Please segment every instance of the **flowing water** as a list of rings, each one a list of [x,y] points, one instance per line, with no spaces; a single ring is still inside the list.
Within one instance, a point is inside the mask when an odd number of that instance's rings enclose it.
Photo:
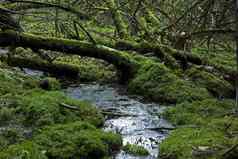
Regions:
[[[171,127],[171,125],[163,119],[157,115],[163,111],[164,107],[154,103],[143,103],[141,98],[135,97],[130,97],[122,87],[116,86],[100,85],[95,83],[93,84],[83,84],[75,85],[68,86],[65,90],[66,94],[74,98],[82,100],[86,100],[96,105],[100,109],[114,113],[117,115],[111,116],[111,115],[106,118],[105,126],[104,127],[105,131],[113,131],[121,134],[123,138],[123,143],[124,145],[128,143],[140,145],[146,148],[150,153],[150,155],[146,157],[138,157],[127,154],[122,151],[114,156],[115,159],[155,159],[158,154],[158,146],[161,141],[168,135],[168,131],[159,128],[166,127],[166,128]]]
[[[122,86],[116,85],[101,85],[96,83],[84,84],[66,84],[64,91],[67,95],[73,98],[89,101],[105,112],[109,112],[110,115],[106,116],[106,121],[104,127],[104,131],[112,131],[118,133],[122,135],[124,145],[128,143],[142,146],[149,151],[150,155],[145,157],[140,157],[127,154],[123,150],[118,153],[113,157],[116,159],[156,159],[159,153],[158,150],[159,143],[169,134],[168,129],[173,127],[169,123],[158,115],[166,108],[155,103],[143,102],[143,99],[137,96],[130,96]],[[25,73],[32,76],[44,76],[43,72],[29,69],[24,69]]]

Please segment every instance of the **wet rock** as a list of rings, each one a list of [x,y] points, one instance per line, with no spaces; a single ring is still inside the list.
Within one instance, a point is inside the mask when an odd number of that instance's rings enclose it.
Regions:
[[[50,84],[48,79],[43,79],[45,80],[41,80],[39,85],[40,87],[41,88],[45,90],[50,90]]]
[[[47,77],[49,78],[42,79],[39,83],[39,87],[45,90],[57,90],[61,88],[59,87],[61,87],[59,82],[54,78],[53,78]]]

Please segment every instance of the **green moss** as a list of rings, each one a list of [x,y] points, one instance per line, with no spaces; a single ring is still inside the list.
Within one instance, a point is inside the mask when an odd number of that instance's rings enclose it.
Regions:
[[[169,69],[164,65],[159,63],[156,63],[151,60],[146,60],[142,65],[135,77],[129,84],[129,90],[132,92],[140,94],[155,101],[157,101],[163,103],[179,103],[185,101],[189,101],[205,99],[210,97],[210,95],[206,89],[197,87],[191,82],[180,79]]]
[[[220,77],[214,75],[208,72],[206,72],[198,68],[193,67],[193,68],[190,69],[186,71],[186,75],[194,82],[199,86],[205,87],[206,88],[213,94],[218,97],[231,97],[234,92],[234,89],[232,85],[231,84]]]
[[[41,159],[49,157],[62,158],[76,157],[77,158],[101,158],[109,155],[114,151],[119,150],[122,143],[120,135],[104,132],[96,128],[102,126],[104,121],[102,114],[94,107],[88,103],[72,99],[66,96],[61,92],[52,90],[59,88],[58,82],[54,79],[48,79],[53,86],[50,92],[39,88],[39,84],[40,80],[36,80],[18,73],[14,70],[0,69],[0,82],[4,85],[0,85],[0,118],[1,122],[0,143],[0,158],[7,158],[11,159],[18,158]],[[77,110],[72,110],[61,105],[63,104],[69,105],[77,108]],[[26,142],[30,137],[33,142]]]
[[[234,102],[231,100],[224,100],[220,101],[215,99],[204,99],[206,100],[199,101],[195,101],[191,103],[190,102],[186,102],[182,103],[170,108],[165,111],[164,116],[175,125],[205,125],[209,123],[212,119],[215,119],[223,116],[227,113],[228,114],[234,107]]]
[[[199,149],[197,148],[202,147],[213,151],[212,155],[208,155],[204,154],[203,158],[215,159],[220,158],[222,153],[237,142],[235,136],[227,136],[227,134],[238,131],[238,119],[232,116],[226,115],[230,113],[234,108],[234,101],[230,100],[205,99],[201,101],[187,102],[182,103],[168,109],[167,109],[163,115],[171,122],[179,128],[170,134],[168,138],[164,140],[160,146],[161,155],[170,155],[171,158],[180,159],[186,158],[187,159],[192,159],[197,157],[195,154],[194,149]]]
[[[13,108],[11,108],[1,107],[0,110],[0,122],[1,124],[0,125],[6,122],[8,122],[13,119],[14,119],[15,111],[17,111]]]
[[[192,53],[201,57],[204,59],[207,59],[210,64],[219,68],[222,70],[228,70],[232,72],[233,71],[235,71],[236,65],[234,50],[230,49],[232,50],[228,51],[223,49],[218,49],[218,48],[215,50],[210,49],[208,52],[208,49],[204,48],[194,48],[192,52]]]
[[[17,128],[12,127],[14,128],[9,127],[5,127],[5,129],[4,127],[0,134],[3,140],[5,140],[7,144],[8,145],[15,144],[20,142],[24,140],[23,131],[23,129],[19,128],[15,127]],[[5,146],[6,146],[6,145],[2,145]],[[3,148],[5,147],[0,147]]]
[[[148,150],[147,150],[143,147],[138,145],[130,144],[126,144],[128,145],[123,146],[123,150],[127,153],[137,156],[148,156],[149,154]]]
[[[55,91],[48,91],[38,90],[38,89],[28,93],[27,95],[22,98],[20,106],[18,111],[22,113],[24,115],[25,119],[25,124],[29,125],[40,126],[58,123],[62,123],[80,120],[86,121],[93,124],[94,125],[98,126],[102,125],[103,121],[103,118],[101,114],[97,111],[95,107],[91,106],[89,103],[71,99],[67,97],[62,93]],[[62,102],[63,103],[70,105],[76,106],[78,109],[77,111],[68,109],[61,106]]]
[[[26,78],[22,84],[24,89],[29,89],[38,88],[39,86],[39,80],[35,79],[27,78],[27,80]]]
[[[39,146],[31,142],[23,142],[23,143],[15,145],[10,146],[10,147],[5,150],[1,152],[0,153],[0,159],[47,159],[47,158],[44,154],[44,152],[39,150]]]
[[[229,143],[230,142],[229,138],[225,137],[224,133],[217,131],[213,129],[205,128],[198,128],[200,129],[192,128],[182,128],[172,132],[169,137],[165,140],[164,140],[160,146],[160,155],[162,156],[166,154],[170,154],[170,158],[179,159],[193,159],[197,157],[195,154],[194,149],[201,147],[206,147],[206,148],[214,151],[214,153],[210,154],[206,154],[201,158],[215,159],[217,155],[218,157],[219,155],[219,145],[225,145]]]
[[[79,77],[81,81],[86,81],[86,82],[90,81],[94,81],[105,82],[113,80],[114,82],[116,79],[116,71],[114,67],[100,60],[95,59],[91,58],[84,58],[77,56],[65,56],[63,57],[57,58],[57,63],[68,64],[75,66],[79,68]]]
[[[93,126],[89,124],[82,122],[76,122],[68,124],[61,125],[57,125],[43,128],[39,133],[33,140],[40,145],[41,145],[41,149],[46,150],[46,155],[50,158],[76,158],[74,157],[81,158],[101,158],[110,154],[114,151],[119,149],[122,143],[121,137],[115,134],[102,132],[102,131],[97,129]]]

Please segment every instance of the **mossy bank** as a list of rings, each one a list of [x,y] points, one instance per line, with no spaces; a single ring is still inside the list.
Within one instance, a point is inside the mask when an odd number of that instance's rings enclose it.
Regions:
[[[0,79],[1,83],[0,90],[0,106],[1,104],[0,113],[1,126],[0,137],[0,158],[17,158],[15,157],[40,159],[49,158],[73,158],[77,157],[82,158],[102,158],[110,155],[115,151],[119,150],[122,144],[121,136],[116,134],[103,132],[100,128],[104,124],[104,119],[101,113],[92,105],[86,102],[71,99],[59,91],[59,84],[56,80],[51,78],[43,79],[34,79],[21,73],[22,72],[16,69],[11,69],[6,66],[1,65],[0,72]],[[46,90],[41,88],[41,80],[48,80],[50,87]],[[62,106],[62,104],[72,105],[77,108],[77,111],[71,110]]]
[[[218,74],[214,72],[210,72],[198,66],[192,65],[184,71],[176,68],[175,69],[165,65],[160,60],[152,58],[144,58],[144,57],[132,54],[131,58],[133,58],[138,62],[140,66],[134,78],[129,81],[128,88],[130,92],[139,94],[149,99],[169,106],[162,115],[176,127],[166,139],[160,144],[159,157],[169,159],[185,159],[205,158],[209,159],[214,158],[232,158],[238,151],[237,147],[230,152],[227,153],[228,150],[238,143],[238,138],[236,134],[238,131],[237,127],[238,123],[237,116],[234,114],[235,110],[234,94],[235,94],[234,86]]]

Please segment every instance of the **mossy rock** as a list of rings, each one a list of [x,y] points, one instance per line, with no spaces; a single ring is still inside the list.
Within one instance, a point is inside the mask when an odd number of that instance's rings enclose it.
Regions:
[[[44,154],[44,152],[40,150],[38,145],[32,142],[26,141],[28,142],[23,142],[23,143],[10,146],[6,149],[0,152],[0,159],[47,159],[47,158]]]
[[[102,158],[109,155],[114,151],[119,149],[122,143],[121,136],[116,134],[103,132],[102,130],[97,129],[93,126],[84,122],[75,122],[72,123],[60,125],[49,126],[44,128],[38,132],[40,134],[35,136],[33,140],[38,144],[41,145],[41,149],[46,151],[46,155],[50,158],[57,158],[61,159],[72,158]]]
[[[46,77],[48,78],[45,78],[39,81],[39,87],[46,90],[58,90],[62,87],[61,86],[60,82],[56,79],[51,77]]]
[[[208,91],[204,88],[200,88],[195,85],[191,82],[184,80],[181,79],[172,72],[172,70],[168,69],[165,65],[160,63],[156,63],[150,60],[147,60],[147,62],[145,61],[142,66],[139,70],[134,79],[130,81],[129,85],[129,89],[131,92],[139,94],[158,102],[163,103],[180,103],[184,101],[202,100],[203,99],[209,98],[211,96]]]
[[[123,150],[127,153],[135,156],[148,156],[149,154],[148,150],[146,149],[142,146],[131,144],[125,144],[127,145],[123,146]]]
[[[25,118],[25,125],[40,126],[49,125],[57,123],[63,123],[81,120],[82,121],[86,121],[96,126],[102,126],[104,121],[102,114],[99,113],[95,107],[88,103],[76,100],[66,97],[63,93],[56,91],[44,91],[39,89],[35,89],[30,92],[21,99],[21,103],[18,107],[18,112],[22,114]],[[61,106],[62,102],[63,103],[77,107],[78,110],[72,110]]]
[[[217,97],[230,97],[234,96],[235,91],[233,87],[230,83],[226,81],[222,78],[214,75],[208,72],[207,72],[195,67],[192,67],[192,68],[188,70],[185,72],[188,77],[199,86],[205,87],[209,91],[214,95]]]

